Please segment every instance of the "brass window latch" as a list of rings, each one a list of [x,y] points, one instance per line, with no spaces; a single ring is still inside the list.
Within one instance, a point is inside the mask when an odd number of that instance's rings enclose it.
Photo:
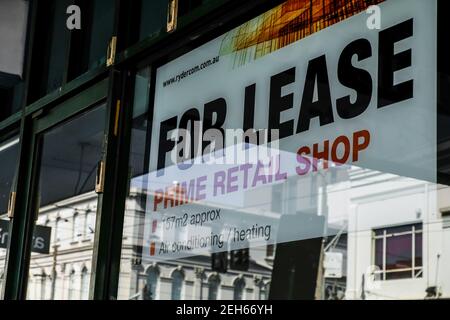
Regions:
[[[7,214],[10,219],[14,218],[14,214],[16,202],[16,198],[17,194],[16,192],[11,192],[9,196],[9,198],[7,210]]]
[[[105,170],[105,163],[104,161],[100,161],[98,164],[97,169],[96,179],[95,192],[98,194],[102,194],[104,191]]]
[[[117,41],[117,37],[115,36],[113,36],[110,41],[109,46],[108,44],[107,57],[106,63],[107,67],[108,67],[113,65],[115,61],[116,51]]]
[[[167,25],[167,32],[170,33],[176,30],[177,26],[178,8],[178,0],[169,0],[168,6]]]

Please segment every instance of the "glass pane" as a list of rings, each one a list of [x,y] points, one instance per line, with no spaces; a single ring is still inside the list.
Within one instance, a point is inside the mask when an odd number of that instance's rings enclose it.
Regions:
[[[386,229],[387,236],[391,235],[395,235],[403,233],[411,233],[413,230],[413,225],[408,225],[404,226],[400,226]]]
[[[203,0],[179,0],[178,8],[178,12],[179,16],[181,16],[185,15],[190,12],[199,7],[202,5]]]
[[[412,277],[411,272],[412,271],[404,271],[402,272],[398,272],[386,273],[386,280],[394,280],[409,279]]]
[[[147,273],[145,279],[145,283],[142,294],[143,298],[143,300],[155,300],[159,297],[157,295],[157,290],[159,282],[159,273],[157,269],[152,267],[147,270]]]
[[[423,263],[422,256],[423,248],[422,233],[417,233],[415,236],[415,267],[422,267]]]
[[[113,31],[114,15],[114,2],[109,0],[91,0],[93,8],[93,15],[90,33],[90,37],[89,64],[89,69],[91,69],[106,62],[106,55],[109,42],[111,39]]]
[[[4,120],[13,114],[21,110],[22,105],[23,83],[19,83],[8,87],[4,87],[0,86],[0,121]]]
[[[141,0],[141,8],[140,15],[141,13],[140,21],[139,40],[143,40],[145,38],[161,31],[166,28],[167,17],[168,1],[166,0]]]
[[[143,219],[145,216],[145,195],[142,191],[144,187],[145,181],[141,178],[147,167],[146,162],[148,139],[147,131],[148,125],[148,99],[150,87],[150,69],[144,69],[137,74],[135,80],[135,90],[134,101],[131,145],[130,158],[130,171],[133,178],[130,182],[130,188],[126,203],[126,212],[124,222],[121,268],[121,276],[119,282],[119,298],[127,300],[129,299],[150,300],[157,299],[157,289],[158,279],[156,269],[152,266],[146,266],[142,264],[142,235]]]
[[[212,275],[208,281],[208,300],[218,300],[220,285],[220,278],[217,276]]]
[[[0,48],[0,122],[21,109],[23,100],[24,78],[26,71],[24,65],[26,58],[28,18],[31,6],[28,1],[18,0],[20,1],[0,1],[0,43],[2,44]]]
[[[376,239],[375,242],[375,265],[381,270],[383,270],[383,266],[384,248],[384,244],[383,246],[384,240],[382,239]]]
[[[388,238],[386,241],[386,270],[406,269],[412,267],[412,235],[404,235]]]
[[[239,279],[235,281],[234,288],[233,300],[243,300],[244,298],[245,282],[243,279]]]
[[[89,281],[93,250],[93,241],[92,234],[95,229],[95,215],[97,204],[97,196],[94,191],[97,165],[102,158],[103,143],[106,114],[106,107],[102,105],[43,133],[40,137],[40,155],[38,186],[39,190],[37,196],[39,205],[36,224],[34,230],[35,236],[31,256],[27,295],[29,299],[38,300],[48,299],[53,300],[71,300],[86,299],[88,295]]]
[[[1,294],[5,278],[4,279],[5,258],[6,260],[9,231],[9,219],[7,215],[9,198],[11,192],[14,191],[13,184],[16,176],[19,151],[19,137],[13,137],[15,138],[0,142],[0,163],[2,164],[0,167],[0,294]]]
[[[423,299],[428,283],[436,283],[436,269],[442,270],[448,247],[443,240],[448,236],[437,211],[450,207],[448,142],[450,138],[448,105],[436,112],[436,67],[431,58],[436,54],[436,1],[405,0],[367,1],[321,1],[289,0],[270,11],[153,70],[155,88],[150,88],[150,69],[141,70],[136,76],[131,160],[132,174],[126,208],[118,299],[146,299],[149,289],[153,298],[165,300],[178,296],[175,268],[183,270],[184,280],[183,298],[196,300],[237,299]],[[379,4],[385,23],[376,31],[359,27],[368,21],[362,12],[371,4]],[[400,52],[399,59],[411,53],[414,58],[397,61],[383,61],[383,41],[399,39],[401,33],[405,38],[390,44],[385,53]],[[383,98],[387,83],[403,83],[413,94],[399,98],[397,89]],[[386,80],[383,65],[407,66]],[[413,268],[413,260],[418,268],[425,263],[434,271],[421,275]],[[422,231],[429,244],[422,246],[422,234],[412,239],[413,226]],[[159,281],[147,277],[148,268],[156,269]],[[383,259],[386,263],[386,276],[382,275]],[[443,291],[446,279],[440,278]],[[252,149],[259,152],[251,159]],[[251,129],[243,136],[244,129]]]
[[[37,15],[38,22],[35,36],[38,41],[35,41],[31,69],[32,67],[32,78],[36,80],[30,89],[31,93],[31,102],[32,102],[62,86],[64,80],[68,58],[68,51],[70,40],[70,32],[66,26],[66,21],[67,17],[66,10],[73,2],[72,0],[53,0],[39,3]]]
[[[179,271],[175,271],[172,276],[172,286],[171,299],[174,300],[180,300],[182,299],[182,295],[184,280],[184,275]]]

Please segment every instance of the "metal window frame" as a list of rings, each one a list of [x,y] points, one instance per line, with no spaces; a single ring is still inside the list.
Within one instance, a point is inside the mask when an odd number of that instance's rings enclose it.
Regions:
[[[380,274],[383,281],[387,281],[387,274],[397,273],[411,271],[411,279],[415,279],[419,278],[419,274],[416,274],[416,272],[423,272],[423,265],[416,268],[415,261],[415,238],[417,234],[423,234],[423,225],[417,223],[401,226],[387,227],[383,229],[383,235],[375,235],[375,232],[382,229],[373,230],[372,243],[372,258],[375,265],[376,261],[375,255],[376,241],[379,240],[383,240],[382,265],[382,269],[374,272],[374,274]],[[412,264],[411,268],[406,268],[391,270],[386,270],[387,250],[387,239],[405,235],[411,235]],[[411,231],[399,232],[393,232],[389,233],[389,229],[390,230],[400,227],[406,227],[411,226]],[[417,230],[416,226],[421,225],[421,228]]]

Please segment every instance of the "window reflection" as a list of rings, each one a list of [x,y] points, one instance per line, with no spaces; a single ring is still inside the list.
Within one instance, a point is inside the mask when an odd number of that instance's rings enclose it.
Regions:
[[[244,298],[245,281],[244,279],[240,277],[241,278],[237,278],[234,283],[234,289],[233,300],[243,300]]]
[[[218,300],[219,293],[221,280],[219,276],[217,275],[211,275],[209,279],[208,280],[208,300]]]
[[[146,283],[143,289],[144,293],[143,294],[143,299],[146,300],[156,300],[158,299],[157,294],[157,290],[159,279],[159,272],[157,268],[155,267],[151,267],[147,270],[146,277]]]
[[[181,300],[182,296],[182,292],[184,283],[184,276],[183,272],[179,270],[175,270],[172,275],[172,288],[171,299],[174,300]]]

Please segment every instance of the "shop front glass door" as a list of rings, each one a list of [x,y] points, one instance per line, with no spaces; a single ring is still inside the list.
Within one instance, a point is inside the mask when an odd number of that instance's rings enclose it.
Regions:
[[[32,246],[27,293],[28,299],[39,300],[88,300],[90,281],[97,207],[97,195],[95,191],[96,171],[102,156],[106,112],[106,105],[100,105],[57,125],[38,135],[38,156],[36,186],[36,221]]]

